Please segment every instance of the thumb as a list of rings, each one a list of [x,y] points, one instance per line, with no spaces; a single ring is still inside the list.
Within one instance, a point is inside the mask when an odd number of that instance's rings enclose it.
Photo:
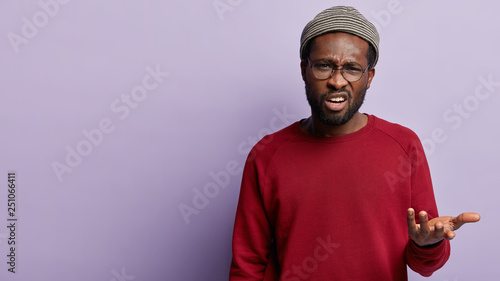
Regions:
[[[466,212],[464,213],[463,213],[453,219],[452,220],[454,230],[456,230],[460,228],[463,224],[468,223],[472,223],[476,222],[480,220],[480,215],[476,213],[472,212]]]

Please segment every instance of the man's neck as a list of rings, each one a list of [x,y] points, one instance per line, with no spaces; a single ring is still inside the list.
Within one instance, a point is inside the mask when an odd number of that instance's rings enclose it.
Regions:
[[[320,121],[317,117],[313,115],[301,122],[301,129],[306,133],[314,136],[321,137],[328,137],[339,136],[349,134],[358,131],[366,125],[368,121],[368,116],[359,112],[357,112],[346,124],[337,126],[327,125]]]

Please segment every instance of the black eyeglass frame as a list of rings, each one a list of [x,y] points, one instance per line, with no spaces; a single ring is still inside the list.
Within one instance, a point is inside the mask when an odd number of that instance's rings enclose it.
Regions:
[[[309,57],[308,59],[308,63],[314,76],[319,80],[326,80],[331,78],[336,70],[340,70],[342,76],[346,81],[351,82],[356,82],[360,80],[363,76],[365,72],[369,69],[369,66],[366,67],[361,73],[360,77],[356,80],[348,80],[344,75],[344,71],[345,71],[344,67],[339,68],[335,68],[329,63],[325,61],[325,64],[330,64],[332,69],[330,74],[328,77],[324,78],[318,78],[314,71],[312,62],[311,61]],[[353,65],[358,65],[361,70],[362,68],[363,67],[359,64],[355,62],[351,62],[348,64]],[[318,60],[316,61],[320,61],[322,60]]]

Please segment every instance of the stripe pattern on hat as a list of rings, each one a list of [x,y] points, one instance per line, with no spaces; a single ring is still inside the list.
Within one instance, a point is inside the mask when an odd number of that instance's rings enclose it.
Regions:
[[[370,22],[355,8],[346,6],[336,6],[327,9],[321,12],[305,26],[301,36],[300,57],[303,58],[303,53],[308,43],[317,36],[332,32],[345,32],[362,38],[374,47],[376,55],[373,67],[375,66],[378,60],[379,54],[379,34],[374,25]]]

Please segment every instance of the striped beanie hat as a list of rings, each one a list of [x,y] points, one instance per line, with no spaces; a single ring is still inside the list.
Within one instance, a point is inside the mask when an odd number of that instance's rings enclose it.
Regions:
[[[331,32],[345,32],[362,38],[374,47],[376,55],[373,67],[375,66],[378,60],[379,54],[379,35],[374,25],[370,22],[355,8],[346,6],[334,6],[321,12],[305,26],[301,36],[300,57],[303,58],[303,54],[308,43],[316,37]]]

